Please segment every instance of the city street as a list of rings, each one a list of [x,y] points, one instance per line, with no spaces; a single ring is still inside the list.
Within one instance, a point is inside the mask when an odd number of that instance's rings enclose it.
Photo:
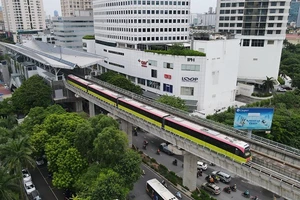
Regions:
[[[179,176],[183,177],[183,170],[182,166],[183,156],[170,156],[162,152],[158,156],[156,153],[160,143],[165,142],[160,139],[149,133],[144,133],[140,132],[137,136],[133,136],[133,144],[143,151],[148,155],[153,158],[159,163],[164,165],[170,170],[175,172]],[[247,199],[242,197],[242,193],[246,190],[250,191],[251,196],[258,196],[260,200],[272,200],[273,196],[272,192],[266,190],[256,185],[250,183],[246,180],[239,177],[217,166],[211,166],[209,165],[207,170],[203,172],[203,176],[197,179],[197,186],[201,186],[205,181],[205,177],[211,172],[216,170],[220,170],[225,172],[231,175],[232,179],[230,185],[236,184],[238,189],[236,192],[231,192],[231,194],[225,193],[223,190],[220,195],[214,197],[220,200],[236,200]],[[145,194],[145,189],[141,190],[137,185],[140,184],[141,179],[136,184],[133,193],[137,195],[135,199],[139,199]],[[143,140],[147,140],[149,143],[147,150],[143,150],[142,146],[143,146]],[[172,162],[175,158],[179,161],[177,166],[173,166]],[[216,184],[222,189],[228,185],[223,183]],[[277,200],[280,200],[284,198],[277,198]],[[143,189],[146,186],[142,185]],[[199,157],[199,161],[202,161]]]

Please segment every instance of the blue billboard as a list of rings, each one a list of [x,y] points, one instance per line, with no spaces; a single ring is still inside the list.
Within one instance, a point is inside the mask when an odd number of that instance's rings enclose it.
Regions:
[[[234,124],[234,128],[238,129],[253,130],[266,130],[271,128],[272,121],[274,112],[274,108],[237,108],[235,113]]]

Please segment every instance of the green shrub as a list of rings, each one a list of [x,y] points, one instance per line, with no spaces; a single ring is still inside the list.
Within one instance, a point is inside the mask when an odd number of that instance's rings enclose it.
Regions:
[[[187,49],[183,49],[185,50],[181,50],[179,51],[173,52],[169,50],[145,50],[145,52],[157,53],[158,54],[168,55],[183,56],[198,56],[205,57],[206,55],[205,53],[193,50]]]
[[[157,163],[157,161],[153,158],[152,157],[150,161],[153,163]]]
[[[278,82],[282,85],[286,84],[285,83],[285,81],[282,77],[278,76]]]
[[[272,96],[272,93],[252,93],[252,96],[257,97],[268,97]]]
[[[95,36],[93,35],[86,35],[82,38],[84,39],[89,40],[95,40]]]

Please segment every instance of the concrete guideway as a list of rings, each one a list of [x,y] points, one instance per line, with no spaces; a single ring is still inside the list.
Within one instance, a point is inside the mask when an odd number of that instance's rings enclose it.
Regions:
[[[164,104],[150,100],[142,96],[138,95],[97,79],[92,77],[88,77],[91,81],[102,86],[126,96],[131,97],[131,98],[162,110],[169,113],[188,120],[195,123],[199,124],[210,129],[212,129],[233,137],[244,141],[250,144],[251,148],[253,149],[272,156],[281,160],[286,163],[289,163],[296,166],[300,166],[300,150],[260,137],[252,134],[251,139],[248,138],[248,133],[243,131],[237,130],[228,126],[202,118],[198,118],[187,115],[189,114]]]
[[[300,189],[295,186],[300,187],[300,182],[299,182],[288,177],[285,177],[271,170],[260,166],[250,167],[246,165],[242,165],[235,162],[206,148],[164,130],[130,114],[118,109],[75,87],[65,82],[65,87],[81,97],[86,99],[92,103],[106,110],[112,114],[127,122],[138,126],[148,132],[183,149],[191,154],[185,154],[191,158],[186,160],[194,161],[193,157],[201,157],[208,161],[212,162],[227,169],[231,172],[252,182],[257,184],[266,189],[288,199],[294,200],[295,199],[300,199]],[[183,178],[183,181],[190,190],[194,190],[196,187],[196,177],[194,173],[193,176],[189,176],[189,172],[185,171]],[[187,166],[194,166],[196,171],[196,165],[187,163]],[[133,133],[127,133],[128,135]]]

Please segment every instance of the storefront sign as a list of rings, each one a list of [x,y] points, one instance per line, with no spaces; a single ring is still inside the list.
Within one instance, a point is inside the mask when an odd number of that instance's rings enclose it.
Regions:
[[[147,67],[148,61],[144,61],[139,59],[138,62],[140,62],[142,67]]]
[[[164,74],[164,78],[167,79],[171,79],[172,76],[169,74]]]
[[[182,81],[185,82],[198,82],[198,78],[196,77],[182,77]]]

